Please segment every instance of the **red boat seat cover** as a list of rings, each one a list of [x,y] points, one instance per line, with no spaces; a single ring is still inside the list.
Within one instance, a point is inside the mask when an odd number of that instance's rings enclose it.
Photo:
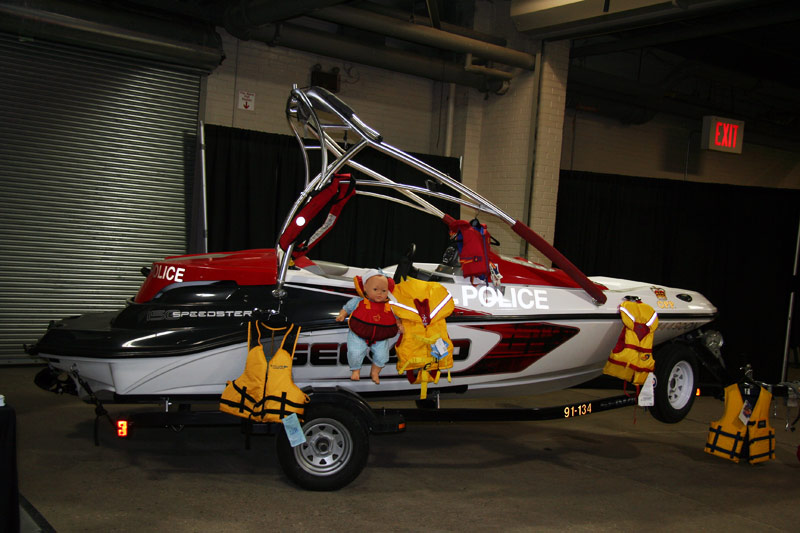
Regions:
[[[314,193],[306,205],[301,208],[280,238],[279,245],[285,252],[293,242],[295,246],[291,257],[299,257],[304,255],[320,241],[333,227],[346,203],[355,193],[355,181],[350,174],[336,174],[328,185]]]

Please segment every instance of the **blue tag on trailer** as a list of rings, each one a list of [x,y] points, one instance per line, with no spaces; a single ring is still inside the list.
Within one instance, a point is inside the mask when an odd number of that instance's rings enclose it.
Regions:
[[[306,439],[296,413],[293,413],[282,420],[289,442],[292,447],[295,447],[306,442]]]

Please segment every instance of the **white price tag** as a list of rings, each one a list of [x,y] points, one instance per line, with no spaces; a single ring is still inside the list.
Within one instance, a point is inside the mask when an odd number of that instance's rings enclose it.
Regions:
[[[295,447],[306,442],[306,439],[296,413],[293,413],[283,419],[281,419],[289,441],[292,447]]]
[[[739,414],[739,419],[746,427],[752,414],[752,406],[749,401],[750,400],[745,400],[741,410]]]
[[[638,398],[638,405],[642,407],[654,406],[654,390],[656,382],[654,374],[650,372],[640,390]]]

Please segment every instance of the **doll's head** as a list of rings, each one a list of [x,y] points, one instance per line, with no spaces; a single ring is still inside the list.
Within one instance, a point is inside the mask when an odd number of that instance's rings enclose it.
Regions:
[[[384,303],[388,301],[388,293],[392,291],[394,287],[394,282],[377,270],[371,270],[360,277],[356,278],[356,286],[360,294],[372,302],[380,303]]]

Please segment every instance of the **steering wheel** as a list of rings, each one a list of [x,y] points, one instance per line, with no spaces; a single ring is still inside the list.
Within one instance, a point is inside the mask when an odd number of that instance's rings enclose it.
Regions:
[[[401,257],[398,263],[393,279],[396,284],[407,278],[409,275],[413,276],[416,274],[416,270],[413,266],[413,259],[416,251],[416,247],[415,243],[411,243],[405,255]]]
[[[442,264],[453,267],[460,267],[458,247],[457,243],[453,240],[451,240],[448,245],[445,249],[443,253],[442,260]]]

